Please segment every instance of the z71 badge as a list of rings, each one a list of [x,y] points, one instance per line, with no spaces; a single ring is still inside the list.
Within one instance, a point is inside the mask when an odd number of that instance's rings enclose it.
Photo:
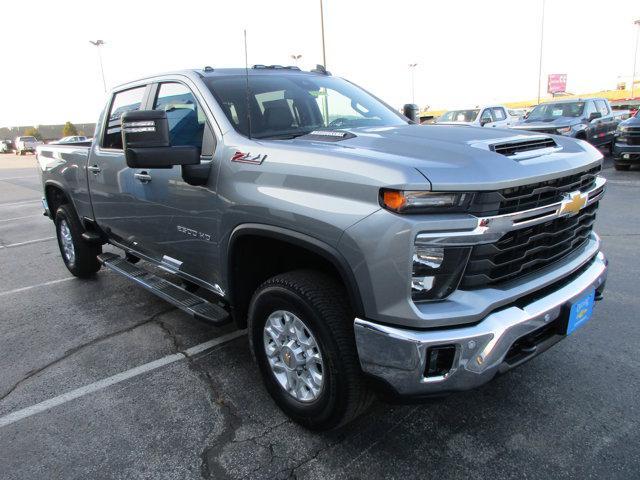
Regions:
[[[254,164],[261,165],[268,155],[260,155],[262,154],[253,155],[250,153],[244,153],[237,150],[233,156],[232,155],[231,161],[233,162]]]

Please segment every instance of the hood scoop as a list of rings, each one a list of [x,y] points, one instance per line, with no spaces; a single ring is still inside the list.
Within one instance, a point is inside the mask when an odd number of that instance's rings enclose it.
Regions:
[[[518,161],[546,154],[552,153],[561,149],[553,138],[545,136],[514,136],[516,137],[506,139],[498,143],[478,142],[472,144],[473,147],[486,149],[513,159]]]
[[[323,141],[336,142],[344,140],[351,139],[356,137],[356,135],[350,132],[335,130],[315,130],[302,137],[311,140],[319,140]]]

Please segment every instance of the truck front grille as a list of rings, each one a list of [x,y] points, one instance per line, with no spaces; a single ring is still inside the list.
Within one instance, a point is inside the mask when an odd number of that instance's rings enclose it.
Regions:
[[[626,133],[627,139],[627,144],[632,145],[640,145],[640,127],[628,127],[628,129]]]
[[[574,216],[557,218],[541,224],[509,232],[494,243],[474,246],[466,269],[460,284],[461,289],[473,289],[518,278],[560,260],[582,246],[587,240],[591,232],[595,219],[598,202],[594,202]]]
[[[470,209],[471,213],[484,216],[505,214],[523,211],[548,205],[561,201],[564,193],[580,190],[585,191],[593,187],[596,178],[601,170],[601,165],[591,169],[568,176],[537,183],[490,192],[481,192],[476,194]]]

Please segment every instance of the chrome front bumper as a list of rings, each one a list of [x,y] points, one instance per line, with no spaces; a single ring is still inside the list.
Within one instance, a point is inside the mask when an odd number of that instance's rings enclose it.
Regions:
[[[602,291],[607,273],[607,261],[600,251],[585,270],[557,289],[522,306],[509,306],[488,315],[476,325],[456,328],[425,330],[411,330],[384,325],[357,318],[355,322],[355,337],[361,365],[364,372],[384,381],[402,396],[419,396],[471,389],[487,382],[499,373],[506,371],[539,353],[535,351],[517,363],[507,363],[504,358],[517,340],[542,328],[560,318],[570,304],[592,290]],[[425,377],[427,349],[431,347],[455,345],[456,351],[451,369],[445,376]]]

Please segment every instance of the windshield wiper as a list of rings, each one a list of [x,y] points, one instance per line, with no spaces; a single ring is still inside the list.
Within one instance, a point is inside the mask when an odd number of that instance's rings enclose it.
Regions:
[[[266,135],[262,136],[254,136],[254,138],[259,139],[272,139],[274,140],[279,139],[281,140],[292,139],[307,135],[313,130],[307,130],[309,131],[287,132],[279,133]]]

